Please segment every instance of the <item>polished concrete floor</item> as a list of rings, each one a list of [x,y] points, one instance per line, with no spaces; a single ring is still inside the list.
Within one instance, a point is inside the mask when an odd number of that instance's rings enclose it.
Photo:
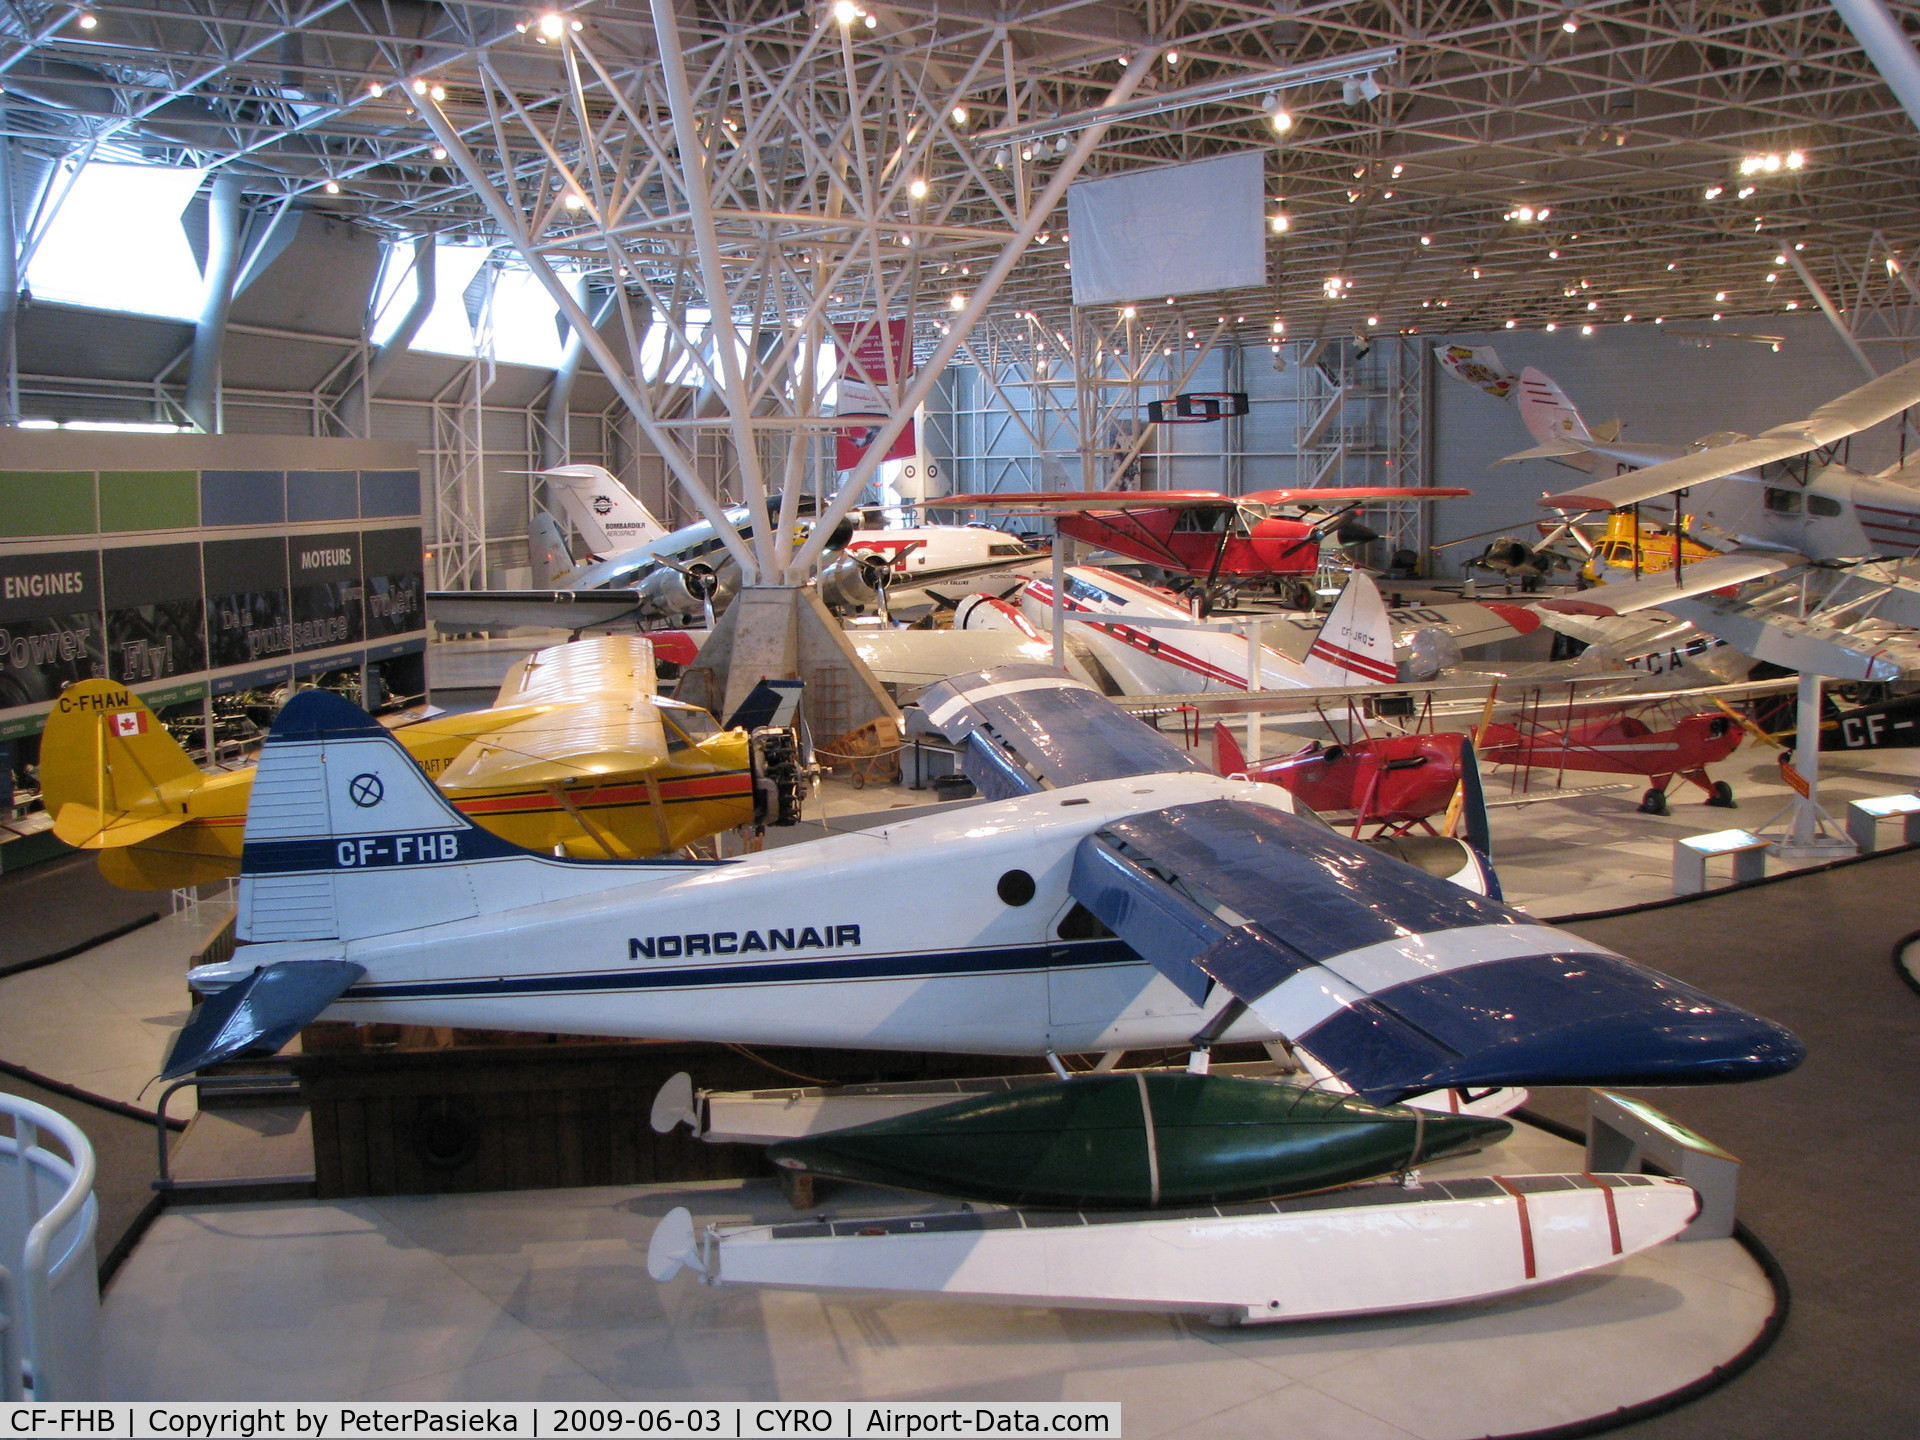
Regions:
[[[704,1287],[688,1272],[661,1286],[647,1278],[644,1249],[656,1217],[683,1203],[701,1220],[771,1221],[793,1216],[769,1181],[676,1188],[598,1189],[175,1209],[157,1223],[115,1280],[102,1312],[111,1399],[586,1399],[623,1398],[1121,1400],[1127,1436],[1233,1440],[1458,1440],[1569,1423],[1668,1392],[1732,1358],[1762,1326],[1775,1299],[1756,1263],[1733,1240],[1666,1245],[1602,1271],[1501,1300],[1395,1316],[1223,1331],[1190,1317],[989,1306],[939,1300]],[[1426,1175],[1580,1169],[1578,1149],[1526,1128],[1494,1152],[1426,1169]],[[887,1192],[846,1190],[822,1198],[839,1215],[952,1207]]]

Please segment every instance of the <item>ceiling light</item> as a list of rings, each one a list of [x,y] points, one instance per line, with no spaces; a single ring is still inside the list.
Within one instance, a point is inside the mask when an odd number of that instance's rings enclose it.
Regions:
[[[1392,169],[1391,174],[1391,178],[1398,178],[1404,173],[1404,165],[1400,164],[1395,164]]]
[[[1170,50],[1166,53],[1165,60],[1170,67],[1177,66],[1180,60],[1180,53],[1176,50]]]
[[[1378,325],[1378,316],[1370,316],[1365,320],[1368,327],[1373,327]]]
[[[1576,33],[1579,27],[1577,22],[1574,18],[1569,18],[1561,23],[1561,27],[1562,31],[1568,34]]]
[[[1717,186],[1707,187],[1703,193],[1703,198],[1707,200],[1712,200],[1717,198],[1724,193],[1723,187]]]
[[[1548,255],[1550,259],[1558,259],[1561,253],[1556,249],[1550,249]]]
[[[1365,102],[1370,102],[1379,98],[1383,92],[1372,71],[1368,71],[1355,78],[1347,79],[1343,85],[1342,95],[1343,103],[1350,107]]]
[[[562,16],[556,13],[549,12],[541,16],[538,21],[538,27],[541,33],[549,38],[558,38],[565,32],[566,23]]]
[[[1024,161],[1031,161],[1034,156],[1034,151],[1030,144],[1023,147],[1021,151],[1021,159]]]
[[[1594,332],[1594,327],[1590,324],[1581,325],[1581,334],[1584,336],[1591,336]]]
[[[1557,329],[1557,325],[1553,322],[1547,322],[1544,328],[1546,332],[1551,333],[1555,332]]]
[[[917,178],[910,182],[908,189],[910,197],[917,199],[925,198],[929,191],[929,187],[925,179]]]
[[[877,17],[873,14],[869,13],[864,16],[863,21],[865,28],[870,30],[876,29],[878,24]]]
[[[956,312],[963,310],[966,304],[966,300],[963,294],[957,292],[950,297],[949,308]]]
[[[1724,303],[1727,298],[1727,293],[1723,291],[1721,292],[1716,292],[1714,296],[1715,303]]]
[[[1714,322],[1718,322],[1721,318],[1721,315],[1718,311],[1712,314],[1711,318]]]
[[[1136,308],[1133,306],[1127,306],[1120,311],[1121,318],[1129,320],[1136,318]]]
[[[850,26],[860,15],[860,10],[853,0],[834,0],[832,7],[832,14],[835,21],[843,26]]]
[[[367,85],[367,92],[370,97],[377,98],[383,95],[384,91],[384,87],[379,81],[369,81]]]
[[[1777,283],[1778,275],[1773,272],[1768,272],[1765,277],[1766,283],[1771,284]]]
[[[1798,170],[1804,167],[1805,158],[1802,153],[1795,151],[1787,154],[1784,158],[1785,167],[1789,170]]]
[[[566,209],[576,211],[584,207],[586,203],[584,196],[577,192],[568,192],[565,196],[563,202]]]
[[[1788,301],[1785,307],[1787,311],[1793,311],[1798,309],[1798,301]]]
[[[1551,213],[1550,209],[1546,207],[1542,207],[1537,211],[1536,218],[1543,222],[1547,220]]]
[[[1432,245],[1432,237],[1428,235],[1423,235],[1419,237],[1419,242],[1421,246],[1426,247]]]
[[[337,195],[341,193],[341,188],[336,181],[329,179],[324,183],[324,190],[327,195]]]
[[[437,161],[445,161],[448,157],[448,150],[443,146],[435,146],[432,151],[433,158]]]
[[[98,21],[96,17],[91,14],[83,14],[79,17],[78,24],[84,30],[91,31],[97,27]]]
[[[1589,301],[1586,308],[1590,311],[1595,311],[1598,307],[1597,301]]]
[[[1291,224],[1290,217],[1283,213],[1276,213],[1271,218],[1270,224],[1273,232],[1277,234],[1288,232]]]
[[[1755,193],[1755,187],[1749,186],[1739,188],[1736,198],[1743,200]]]
[[[965,106],[955,106],[951,113],[951,122],[957,126],[964,126],[968,123],[969,111]]]
[[[1268,121],[1277,134],[1285,134],[1293,128],[1295,118],[1284,108],[1277,105],[1268,111]]]
[[[430,89],[430,97],[436,102],[445,101],[447,93],[444,87],[440,85],[433,85]]]
[[[1512,329],[1516,328],[1517,322],[1511,318],[1505,321],[1504,329]]]
[[[414,94],[422,96],[426,95],[428,90],[428,82],[423,79],[415,79],[411,84],[411,88]]]

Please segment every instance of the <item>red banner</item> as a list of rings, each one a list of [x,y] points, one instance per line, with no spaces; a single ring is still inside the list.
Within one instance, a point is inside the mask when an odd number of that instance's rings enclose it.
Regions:
[[[836,449],[836,468],[841,471],[851,470],[859,464],[888,418],[883,415],[858,415],[845,417],[856,422],[838,431]],[[883,462],[912,458],[916,449],[914,423],[910,418],[882,457]]]

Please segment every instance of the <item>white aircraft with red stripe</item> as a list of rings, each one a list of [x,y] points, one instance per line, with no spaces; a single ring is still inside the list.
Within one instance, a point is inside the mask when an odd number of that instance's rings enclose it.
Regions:
[[[1119,693],[1141,695],[1260,689],[1305,689],[1390,684],[1402,677],[1395,655],[1393,619],[1370,575],[1356,570],[1299,660],[1263,637],[1256,646],[1245,620],[1196,621],[1172,594],[1099,567],[1066,567],[1063,602],[1076,669],[1103,670]],[[956,629],[1019,630],[1036,638],[1051,631],[1053,592],[1050,580],[1038,577],[1028,582],[1016,603],[986,595],[970,597],[955,612]],[[1293,617],[1265,617],[1265,628]]]

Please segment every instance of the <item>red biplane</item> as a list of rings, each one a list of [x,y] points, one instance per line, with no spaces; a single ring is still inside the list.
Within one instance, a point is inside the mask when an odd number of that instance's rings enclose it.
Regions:
[[[1104,491],[1034,492],[955,496],[929,503],[930,507],[1009,510],[1049,516],[1063,535],[1163,569],[1212,583],[1311,577],[1320,564],[1320,542],[1330,534],[1341,543],[1361,543],[1378,537],[1352,517],[1367,501],[1462,497],[1472,491],[1454,487],[1330,487],[1268,490],[1235,497],[1205,491]],[[1352,502],[1319,516],[1282,513],[1323,508],[1339,502]]]
[[[1367,825],[1379,825],[1382,833],[1401,834],[1418,825],[1433,834],[1427,819],[1448,809],[1462,776],[1464,734],[1442,732],[1392,735],[1327,746],[1316,742],[1294,754],[1249,765],[1236,739],[1224,724],[1216,724],[1213,733],[1214,769],[1222,775],[1243,774],[1256,781],[1277,784],[1318,812],[1353,812],[1355,836]]]

